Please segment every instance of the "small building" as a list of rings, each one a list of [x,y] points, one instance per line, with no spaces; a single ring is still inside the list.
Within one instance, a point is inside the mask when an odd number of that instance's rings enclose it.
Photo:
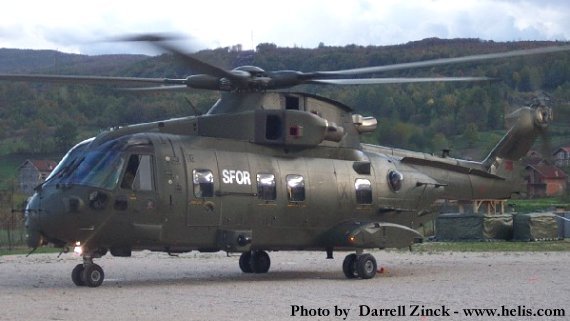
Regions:
[[[570,166],[570,146],[566,146],[568,147],[561,147],[556,150],[553,154],[553,158],[554,162],[555,165],[561,167],[566,167]]]
[[[18,168],[19,178],[19,183],[20,191],[26,195],[30,195],[34,193],[34,188],[40,184],[45,181],[45,180],[57,165],[58,163],[54,161],[50,160],[27,160]]]
[[[568,175],[556,166],[548,165],[528,165],[526,168],[526,174],[525,178],[527,185],[528,196],[532,198],[535,197],[543,197],[564,195],[567,187],[567,181]]]

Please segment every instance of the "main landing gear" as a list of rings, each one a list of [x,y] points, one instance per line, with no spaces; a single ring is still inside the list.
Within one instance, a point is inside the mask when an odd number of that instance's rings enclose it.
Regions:
[[[71,274],[72,280],[75,285],[80,286],[97,287],[101,285],[104,279],[104,273],[102,268],[98,265],[93,262],[93,256],[89,255],[83,255],[83,259],[84,263],[76,265]]]
[[[268,253],[262,250],[253,250],[246,252],[242,253],[239,260],[239,266],[243,273],[267,273],[270,267],[271,262]]]
[[[346,256],[343,262],[343,272],[348,279],[362,278],[363,279],[369,279],[373,278],[376,274],[377,270],[377,263],[374,257],[371,254],[353,253]]]

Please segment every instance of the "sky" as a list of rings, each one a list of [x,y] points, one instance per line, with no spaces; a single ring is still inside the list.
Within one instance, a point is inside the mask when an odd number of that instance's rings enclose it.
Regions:
[[[220,0],[149,1],[145,0],[58,0],[54,1],[36,0],[10,0],[2,3],[0,14],[0,48],[53,49],[65,52],[94,55],[116,53],[137,53],[154,54],[147,45],[105,41],[119,36],[149,33],[173,33],[183,36],[188,51],[210,48],[226,47],[241,44],[244,49],[250,49],[261,43],[274,43],[279,46],[313,48],[320,44],[340,46],[351,44],[364,45],[386,45],[401,44],[430,37],[449,38],[476,38],[499,41],[538,40],[570,41],[570,1],[564,0],[477,0],[287,0],[283,1],[257,0],[226,1]]]

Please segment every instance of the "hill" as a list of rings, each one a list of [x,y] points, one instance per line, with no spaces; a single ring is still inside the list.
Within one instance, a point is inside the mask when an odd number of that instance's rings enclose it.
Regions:
[[[99,75],[112,73],[117,70],[120,66],[127,65],[148,59],[148,56],[140,55],[107,55],[93,56],[64,53],[53,50],[37,50],[15,49],[0,48],[0,73],[49,73],[92,74]]]

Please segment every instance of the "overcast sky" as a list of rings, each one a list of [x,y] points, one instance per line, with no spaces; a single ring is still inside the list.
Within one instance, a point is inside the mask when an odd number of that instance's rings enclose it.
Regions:
[[[2,2],[0,13],[0,47],[11,48],[56,49],[61,51],[88,54],[98,54],[124,52],[135,53],[147,49],[139,45],[135,48],[130,44],[95,42],[101,39],[127,34],[175,32],[193,38],[193,49],[214,48],[242,44],[245,50],[263,42],[275,43],[279,46],[314,48],[321,42],[327,45],[376,45],[399,44],[430,37],[449,38],[465,37],[499,41],[536,40],[570,40],[570,0],[495,1],[485,0],[401,0],[287,0],[281,1],[259,0],[224,1],[212,0],[185,1],[155,0],[59,0],[55,1],[35,0],[11,0]]]

